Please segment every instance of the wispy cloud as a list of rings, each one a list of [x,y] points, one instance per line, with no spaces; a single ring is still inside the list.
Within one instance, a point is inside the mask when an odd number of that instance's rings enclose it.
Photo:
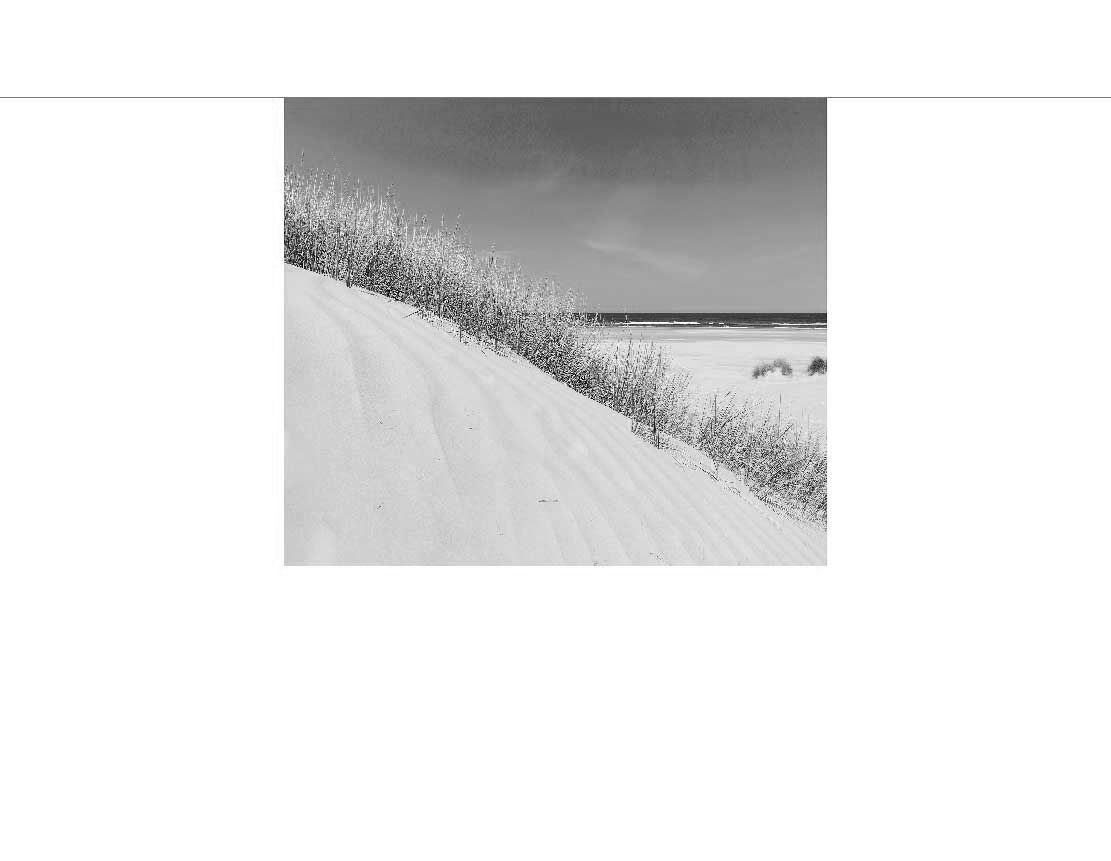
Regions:
[[[670,276],[685,279],[693,279],[702,274],[706,268],[705,263],[684,254],[660,252],[656,250],[631,244],[589,238],[583,240],[583,244],[597,252],[623,257],[656,270]]]

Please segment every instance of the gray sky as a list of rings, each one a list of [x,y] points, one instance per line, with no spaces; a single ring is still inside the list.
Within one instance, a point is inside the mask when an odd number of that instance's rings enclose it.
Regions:
[[[286,99],[285,104],[285,150],[287,163],[304,155],[309,163],[339,167],[380,187],[393,184],[404,208],[453,222],[458,215],[473,244],[519,262],[529,275],[551,278],[581,294],[586,311],[826,311],[826,107],[824,99]]]

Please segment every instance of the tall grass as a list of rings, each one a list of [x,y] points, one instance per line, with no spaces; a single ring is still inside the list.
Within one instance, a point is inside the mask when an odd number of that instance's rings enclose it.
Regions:
[[[824,523],[826,515],[826,463],[824,449],[817,440],[769,413],[758,415],[750,405],[714,399],[712,406],[699,409],[690,394],[690,378],[674,369],[665,351],[650,343],[628,341],[616,348],[603,346],[596,334],[597,322],[576,311],[576,295],[559,289],[554,282],[533,280],[491,252],[474,252],[458,227],[431,226],[426,218],[404,212],[390,189],[383,193],[348,177],[303,165],[286,166],[284,182],[284,262],[414,305],[420,315],[453,322],[461,340],[465,335],[498,350],[511,350],[577,391],[625,415],[659,447],[670,437],[694,445],[718,463],[737,472],[762,500]]]
[[[721,464],[740,475],[757,497],[775,506],[825,523],[827,515],[827,454],[819,437],[796,426],[776,412],[758,410],[750,401],[740,401],[728,393],[725,398],[714,397],[699,417],[694,437],[690,442],[709,456],[715,465]]]

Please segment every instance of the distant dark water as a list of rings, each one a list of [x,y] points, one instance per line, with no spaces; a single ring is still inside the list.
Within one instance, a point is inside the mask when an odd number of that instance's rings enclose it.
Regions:
[[[670,325],[742,328],[787,328],[826,329],[827,313],[709,313],[687,312],[605,312],[595,315],[604,326],[663,326]]]

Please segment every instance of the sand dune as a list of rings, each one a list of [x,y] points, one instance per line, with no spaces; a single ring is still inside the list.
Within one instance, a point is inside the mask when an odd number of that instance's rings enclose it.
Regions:
[[[825,564],[825,531],[770,510],[732,480],[715,481],[700,455],[683,446],[662,452],[631,432],[629,420],[571,390],[518,357],[495,354],[410,314],[413,308],[287,265],[285,292],[286,561],[290,564],[704,564]]]

